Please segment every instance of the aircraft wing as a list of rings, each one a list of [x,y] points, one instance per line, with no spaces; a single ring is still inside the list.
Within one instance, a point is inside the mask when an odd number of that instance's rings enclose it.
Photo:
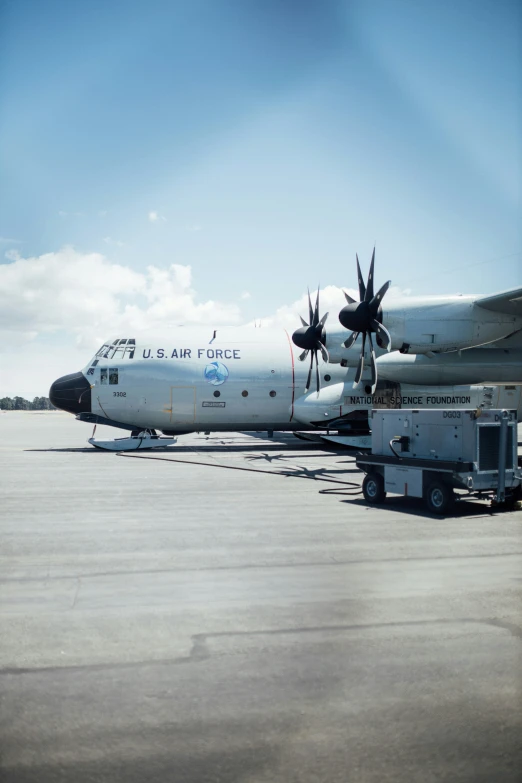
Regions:
[[[490,296],[478,298],[474,303],[482,308],[497,312],[511,314],[517,316],[522,317],[522,288],[518,288]]]

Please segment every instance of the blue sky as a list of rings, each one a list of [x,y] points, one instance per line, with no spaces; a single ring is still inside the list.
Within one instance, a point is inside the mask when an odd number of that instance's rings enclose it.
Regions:
[[[413,293],[486,292],[522,285],[521,186],[522,5],[514,0],[366,1],[249,0],[127,1],[5,0],[0,7],[0,262],[13,264],[13,252],[33,259],[71,245],[81,254],[102,253],[115,263],[141,273],[151,264],[163,269],[174,263],[192,266],[192,284],[199,298],[239,303],[244,320],[269,314],[298,298],[309,285],[355,286],[355,251],[367,266],[374,241],[377,247],[377,282],[391,278],[394,284]]]

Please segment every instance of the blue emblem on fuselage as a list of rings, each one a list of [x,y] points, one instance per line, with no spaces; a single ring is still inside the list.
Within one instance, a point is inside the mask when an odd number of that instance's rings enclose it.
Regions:
[[[212,385],[217,386],[223,384],[227,379],[229,375],[229,372],[226,366],[220,362],[215,361],[209,364],[205,367],[204,372],[205,379]]]

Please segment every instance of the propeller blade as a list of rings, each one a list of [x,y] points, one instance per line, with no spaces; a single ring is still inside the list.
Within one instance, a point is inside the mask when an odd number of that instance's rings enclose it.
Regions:
[[[313,362],[313,358],[314,354],[312,350],[311,355],[311,360],[307,380],[305,387],[305,393],[309,391],[310,385],[312,372]]]
[[[356,385],[358,385],[361,379],[364,368],[364,356],[366,336],[366,332],[363,332],[362,347],[360,356],[356,372],[354,383]]]
[[[308,295],[309,315],[309,325],[313,325],[313,310],[312,306],[310,292],[308,288]]]
[[[372,388],[371,393],[374,394],[377,382],[377,370],[374,349],[370,331],[368,335],[370,347],[370,352],[371,374],[371,386]]]
[[[316,326],[319,322],[319,304],[320,292],[320,288],[318,285],[318,289],[317,291],[315,308],[313,325]]]
[[[317,351],[315,351],[316,371],[316,382],[317,394],[319,394],[321,388],[320,381],[320,377],[319,373],[318,362]]]
[[[359,262],[357,253],[356,258],[358,274],[358,281],[360,300],[361,302],[365,300],[366,289],[363,280]]]
[[[317,343],[317,347],[320,351],[324,362],[328,363],[329,361],[329,354],[325,346],[319,341]]]
[[[354,386],[357,386],[359,384],[362,374],[364,366],[364,357],[362,353],[359,358],[359,360],[358,364],[354,381]]]
[[[371,324],[372,328],[377,335],[378,343],[381,347],[389,351],[390,351],[391,347],[391,336],[387,329],[379,322],[376,319],[372,319]]]
[[[387,281],[379,290],[375,296],[371,299],[369,307],[372,314],[376,315],[382,300],[390,285],[391,285],[391,281]]]
[[[349,348],[355,343],[359,335],[359,332],[352,332],[352,333],[344,343],[344,347],[348,349]]]
[[[323,341],[324,337],[323,332],[324,325],[328,317],[328,312],[319,320],[320,312],[320,285],[317,290],[315,306],[312,306],[310,291],[308,288],[308,303],[310,323],[306,323],[302,316],[299,316],[301,321],[302,326],[293,332],[292,337],[292,341],[302,352],[298,359],[303,362],[312,350],[311,365],[306,388],[308,390],[313,369],[313,364],[314,354],[316,362],[318,362],[317,353],[319,349],[326,356],[325,361],[329,361],[329,355],[325,348]]]
[[[369,301],[373,299],[374,293],[374,287],[373,283],[374,279],[374,274],[375,252],[375,246],[373,250],[368,279],[366,288],[365,301]]]
[[[355,301],[348,293],[343,290],[343,293],[346,299],[348,304],[352,304],[356,303],[356,299]]]

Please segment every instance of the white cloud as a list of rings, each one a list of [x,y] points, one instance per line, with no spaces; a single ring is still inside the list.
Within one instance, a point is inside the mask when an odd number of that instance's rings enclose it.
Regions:
[[[56,376],[40,378],[33,375],[33,362],[50,340],[63,346],[61,375],[84,365],[92,352],[106,339],[119,332],[136,332],[148,328],[160,328],[175,324],[237,324],[240,320],[240,310],[237,304],[212,301],[199,302],[192,284],[192,267],[175,263],[164,269],[151,265],[142,273],[112,262],[100,253],[82,254],[67,246],[58,252],[25,258],[13,250],[6,255],[13,263],[0,265],[0,362],[2,366],[0,394],[42,394]],[[20,364],[16,346],[23,346],[24,360]],[[75,361],[70,357],[73,343],[78,349]],[[53,359],[54,374],[57,365]]]
[[[299,316],[302,316],[308,323],[309,317],[308,294],[303,294],[300,298],[289,305],[282,306],[273,314],[256,320],[256,324],[265,327],[282,327],[288,329],[294,329],[301,325]],[[321,317],[329,311],[329,326],[334,314],[336,321],[338,312],[347,303],[342,289],[335,286],[328,286],[320,290],[320,313]],[[354,298],[358,299],[358,294],[352,289],[346,289],[346,291]],[[315,307],[316,291],[311,293],[312,306]]]
[[[22,240],[6,237],[0,236],[0,244],[21,244]]]
[[[193,233],[199,232],[203,229],[201,225],[197,223],[192,223],[194,224],[187,224],[185,227],[186,231]]]
[[[251,296],[250,292],[246,291],[243,291],[240,296],[240,299],[243,300],[247,300],[251,298]]]
[[[125,245],[124,241],[114,239],[109,236],[103,238],[104,243],[111,246],[124,247]]]
[[[114,263],[99,253],[81,254],[69,246],[56,253],[48,253],[38,257],[24,258],[15,250],[7,255],[14,262],[0,266],[0,329],[19,332],[30,330],[41,332],[52,332],[62,329],[71,330],[82,339],[94,331],[104,337],[121,326],[132,328],[161,326],[165,319],[174,318],[177,323],[236,323],[240,315],[237,305],[210,301],[199,303],[193,287],[191,266],[173,264],[166,268],[149,265],[145,273],[137,272],[126,266]]]
[[[149,211],[148,216],[148,220],[151,222],[157,222],[161,221],[166,222],[166,217],[160,214],[156,211]]]

